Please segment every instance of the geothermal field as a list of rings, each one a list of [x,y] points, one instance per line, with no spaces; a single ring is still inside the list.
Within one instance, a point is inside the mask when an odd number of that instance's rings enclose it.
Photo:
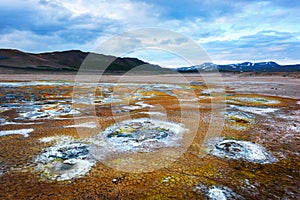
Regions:
[[[299,199],[300,171],[299,143],[300,139],[300,107],[299,78],[279,75],[268,76],[208,75],[167,75],[147,77],[141,76],[103,76],[97,81],[87,75],[83,78],[79,78],[74,75],[16,75],[6,76],[1,74],[0,91],[0,199],[7,199]]]

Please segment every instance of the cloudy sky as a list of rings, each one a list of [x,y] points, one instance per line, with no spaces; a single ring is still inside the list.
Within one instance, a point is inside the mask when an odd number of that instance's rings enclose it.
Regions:
[[[29,0],[0,0],[0,48],[12,48],[30,52],[58,51],[72,49],[79,49],[85,51],[94,51],[104,42],[116,35],[142,28],[159,28],[175,32],[183,36],[172,41],[164,34],[163,41],[154,40],[167,46],[176,44],[178,48],[183,47],[187,53],[192,52],[185,43],[185,38],[191,39],[206,51],[212,62],[217,63],[231,63],[247,61],[268,61],[272,60],[282,64],[300,63],[300,0],[294,0],[185,0],[143,0]],[[135,56],[147,61],[169,67],[187,65],[179,55],[175,55],[171,52],[142,49],[134,49],[137,43],[144,43],[143,39],[134,34],[115,47],[122,52],[122,46],[133,47],[132,52],[123,55],[126,56]]]

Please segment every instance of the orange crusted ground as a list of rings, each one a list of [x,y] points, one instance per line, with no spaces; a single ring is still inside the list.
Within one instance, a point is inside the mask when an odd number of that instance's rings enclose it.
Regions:
[[[208,89],[222,87],[217,84],[176,84],[151,86],[135,84],[116,84],[96,86],[77,86],[76,90],[72,84],[53,84],[10,86],[1,86],[1,105],[0,118],[4,119],[0,127],[1,131],[9,130],[32,129],[28,137],[18,134],[4,135],[0,136],[0,199],[209,199],[209,189],[216,187],[221,188],[228,188],[237,196],[226,197],[234,199],[296,199],[300,197],[299,188],[300,183],[299,132],[300,123],[299,119],[300,109],[299,99],[269,95],[238,92],[238,88],[244,85],[226,85],[224,92],[204,92]],[[138,152],[129,153],[124,156],[108,158],[103,162],[99,160],[84,176],[64,181],[51,180],[41,172],[36,170],[35,158],[54,143],[44,143],[39,140],[46,137],[68,135],[78,139],[95,137],[106,128],[119,121],[141,118],[149,117],[165,121],[180,123],[189,130],[184,137],[181,146],[171,148],[159,154],[152,154],[147,161],[151,165],[166,161],[164,157],[173,156],[172,152],[183,152],[177,158],[157,169],[148,171],[146,162],[142,167],[145,172],[130,171],[131,167],[135,168],[132,159],[136,159],[136,163],[146,158],[148,153]],[[249,141],[261,145],[276,158],[277,162],[266,164],[251,162],[241,159],[234,159],[224,158],[212,155],[208,152],[205,139],[214,138],[220,138]],[[223,113],[231,109],[247,109],[233,111],[240,112],[245,112],[254,117],[253,122],[248,123],[247,119],[234,118],[226,119]],[[35,102],[41,102],[37,108],[38,113],[50,113],[34,119],[22,117],[31,111]],[[64,126],[92,122],[97,122],[98,128],[83,127],[79,128]],[[74,92],[81,97],[86,97],[89,91],[94,91],[93,98],[94,103],[89,103],[89,99],[72,99]],[[80,112],[75,114],[69,113],[59,114],[67,109],[65,105]],[[26,105],[30,107],[20,108],[15,105]],[[122,162],[126,159],[130,160],[126,166]],[[118,170],[123,165],[126,170]],[[257,108],[265,109],[251,112]]]

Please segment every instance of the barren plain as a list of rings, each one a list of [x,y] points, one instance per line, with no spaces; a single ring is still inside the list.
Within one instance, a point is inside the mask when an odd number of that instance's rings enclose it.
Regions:
[[[27,74],[1,73],[0,78],[0,169],[1,199],[299,199],[300,171],[299,143],[300,139],[300,81],[298,73],[282,74],[201,74],[146,76],[131,75],[123,76],[108,76],[65,74]]]

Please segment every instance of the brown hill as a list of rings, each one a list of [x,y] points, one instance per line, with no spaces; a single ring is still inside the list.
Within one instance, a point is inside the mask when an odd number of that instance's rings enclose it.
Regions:
[[[161,72],[170,71],[160,67],[157,65],[153,65],[143,61],[136,58],[123,58],[93,53],[83,52],[79,50],[74,50],[58,52],[40,53],[36,54],[32,53],[28,53],[13,49],[0,49],[0,67],[5,68],[23,69],[34,70],[39,70],[47,71],[51,70],[58,71],[67,70],[78,71],[80,67],[84,68],[87,71],[101,70],[107,73],[123,73],[132,70],[136,71]]]

